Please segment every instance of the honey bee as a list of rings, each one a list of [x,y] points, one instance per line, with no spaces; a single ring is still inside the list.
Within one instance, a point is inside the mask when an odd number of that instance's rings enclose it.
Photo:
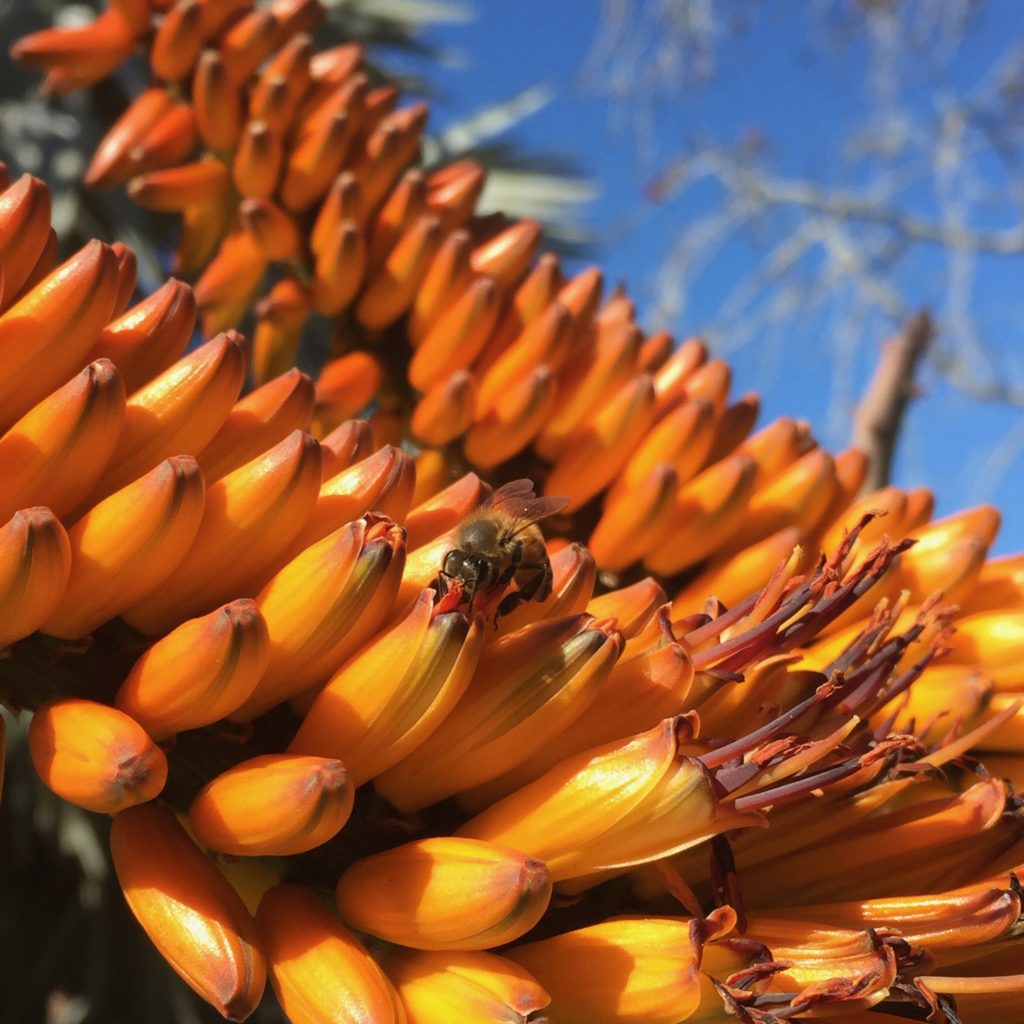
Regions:
[[[532,600],[543,601],[550,595],[552,588],[552,571],[543,536],[536,523],[563,510],[569,503],[568,499],[557,497],[536,497],[530,479],[520,479],[506,484],[496,490],[459,526],[454,539],[454,548],[446,554],[438,578],[439,599],[450,593],[458,604],[465,600],[472,609],[478,596],[486,600],[514,582],[517,588],[504,596],[496,607],[495,620],[511,612],[521,603]]]

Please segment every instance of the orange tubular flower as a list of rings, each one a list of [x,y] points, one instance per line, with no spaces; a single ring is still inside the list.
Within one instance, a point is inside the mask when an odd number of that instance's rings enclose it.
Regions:
[[[139,658],[118,690],[115,704],[143,725],[154,739],[162,740],[178,732],[210,724],[232,713],[250,697],[266,668],[269,658],[269,642],[266,625],[253,601],[244,599],[235,601],[201,618],[186,622],[153,645]]]
[[[288,884],[274,887],[262,898],[257,915],[257,924],[270,971],[271,982],[283,1010],[292,1024],[359,1024],[370,1019],[376,1024],[400,1024],[404,1017],[397,995],[381,970],[355,936],[344,927],[313,891],[301,886]]]
[[[230,1021],[245,1021],[259,1002],[266,984],[266,965],[254,922],[235,890],[179,825],[171,812],[151,802],[123,811],[114,818],[111,834],[111,851],[117,876],[131,911],[159,951],[185,982]]]
[[[621,651],[621,637],[609,626],[581,615],[559,620],[538,622],[494,642],[480,661],[464,697],[433,733],[405,759],[375,780],[375,789],[402,810],[417,809],[490,781],[521,764],[561,733],[590,704]]]
[[[146,599],[126,611],[123,618],[140,631],[152,635],[161,634],[183,619],[207,612],[234,594],[253,598],[311,514],[320,484],[320,455],[318,442],[298,429],[272,449],[207,487],[204,515],[194,541],[172,578]]]
[[[168,769],[166,757],[140,725],[128,715],[106,705],[79,699],[59,699],[46,702],[33,714],[28,733],[29,749],[37,772],[47,786],[64,799],[97,813],[113,814],[156,797],[165,785]]]
[[[319,693],[289,747],[289,751],[342,758],[357,786],[390,768],[418,746],[450,712],[462,696],[475,669],[485,634],[479,619],[471,624],[460,611],[434,614],[434,590],[425,589],[404,618],[343,665]]]
[[[501,945],[520,937],[536,924],[548,906],[553,888],[546,866],[516,851],[477,840],[441,837],[409,843],[358,861],[342,875],[337,887],[337,905],[343,917],[359,930],[400,945],[418,949],[483,949]]]
[[[65,593],[72,566],[72,551],[67,534],[57,518],[49,508],[37,507],[18,511],[0,530],[0,649],[31,634],[49,618]]]
[[[0,265],[3,269],[4,286],[0,301],[0,308],[10,304],[11,300],[19,294],[46,248],[51,234],[50,222],[51,210],[50,194],[44,183],[37,178],[25,174],[9,187],[0,190]]]
[[[165,460],[152,471],[108,497],[79,520],[69,533],[72,561],[70,579],[60,602],[41,627],[45,633],[64,638],[82,637],[154,591],[173,573],[195,538],[203,513],[204,483],[194,458],[182,456]]]
[[[383,966],[402,1000],[408,1024],[527,1024],[550,1003],[550,997],[527,971],[505,957],[478,951],[445,951],[419,952],[396,950],[389,955]]]
[[[213,850],[235,856],[286,856],[311,850],[332,838],[347,821],[352,809],[354,790],[343,765],[338,760],[307,756],[270,754],[249,759],[217,776],[202,789],[189,808],[189,821],[198,842]]]

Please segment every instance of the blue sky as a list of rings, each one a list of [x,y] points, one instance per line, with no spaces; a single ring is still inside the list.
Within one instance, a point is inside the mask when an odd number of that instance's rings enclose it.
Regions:
[[[431,28],[429,41],[465,54],[465,66],[429,67],[429,77],[439,92],[431,122],[435,128],[541,81],[553,86],[554,101],[517,128],[513,137],[530,150],[570,154],[601,192],[586,214],[608,282],[624,281],[638,305],[641,323],[650,324],[656,272],[677,233],[715,201],[709,189],[660,206],[645,199],[650,182],[676,154],[685,138],[704,137],[730,143],[754,128],[769,139],[770,156],[779,173],[857,185],[856,173],[840,160],[840,145],[865,113],[865,48],[859,43],[823,49],[785,5],[767,12],[755,4],[748,31],[718,40],[715,78],[673,96],[658,109],[658,131],[647,151],[629,128],[615,128],[614,112],[581,73],[596,39],[599,3],[477,0],[475,21]],[[982,501],[993,501],[1003,509],[1004,525],[996,551],[1024,550],[1024,418],[1020,410],[964,399],[934,372],[925,371],[898,456],[894,481],[908,487],[928,484],[937,494],[939,515]],[[831,339],[847,312],[840,303],[819,311],[796,310],[728,356],[735,373],[734,393],[755,389],[763,398],[762,424],[782,414],[808,419],[821,441],[834,451],[844,447],[849,427],[849,404],[870,371],[884,327],[874,323],[842,362]],[[1024,331],[1023,259],[981,260],[975,294],[978,321],[999,348],[1000,374],[1024,382],[1024,363],[1017,354]],[[1024,16],[1013,0],[986,4],[938,85],[947,91],[973,87],[1014,33],[1024,36]],[[727,245],[706,271],[681,320],[667,325],[679,336],[696,333],[713,321],[732,285],[755,265],[757,247],[739,240]],[[939,253],[923,252],[892,282],[908,305],[943,308],[946,268]],[[923,65],[911,105],[917,114],[936,102],[929,67]],[[910,190],[903,201],[922,216],[933,212],[929,193]],[[989,226],[1006,226],[1014,210],[982,209]]]

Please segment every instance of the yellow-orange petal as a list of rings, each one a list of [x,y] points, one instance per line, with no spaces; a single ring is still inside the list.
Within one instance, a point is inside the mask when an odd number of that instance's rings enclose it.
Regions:
[[[115,701],[117,707],[133,717],[158,741],[185,730],[199,728],[222,719],[234,711],[251,695],[265,670],[269,659],[269,641],[266,624],[252,600],[240,598],[202,617],[185,622],[150,647],[135,663],[118,690]]]
[[[189,807],[189,822],[197,841],[210,849],[233,856],[289,856],[311,850],[332,838],[341,830],[352,810],[354,791],[343,764],[336,759],[288,754],[269,754],[248,759],[217,776],[201,789]]]
[[[99,813],[114,814],[126,808],[154,799],[164,787],[168,769],[166,757],[140,724],[127,714],[106,705],[74,698],[46,701],[34,714],[28,729],[28,744],[33,763],[41,779],[60,797],[86,809]]]
[[[115,817],[111,832],[111,851],[117,876],[131,911],[163,957],[191,988],[230,1021],[245,1021],[262,998],[266,977],[266,963],[254,922],[237,893],[209,859],[192,841],[168,810],[152,802],[123,811]]]

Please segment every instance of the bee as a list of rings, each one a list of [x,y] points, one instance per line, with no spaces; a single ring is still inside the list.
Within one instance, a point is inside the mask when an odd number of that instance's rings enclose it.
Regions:
[[[517,588],[504,596],[496,607],[495,620],[510,613],[521,603],[532,600],[543,601],[551,594],[553,579],[543,536],[536,523],[563,510],[569,503],[569,499],[557,497],[536,497],[530,479],[520,479],[506,484],[494,491],[458,528],[453,541],[454,547],[445,556],[437,581],[440,599],[451,592],[459,604],[464,600],[472,607],[477,596],[486,600],[514,582]]]

